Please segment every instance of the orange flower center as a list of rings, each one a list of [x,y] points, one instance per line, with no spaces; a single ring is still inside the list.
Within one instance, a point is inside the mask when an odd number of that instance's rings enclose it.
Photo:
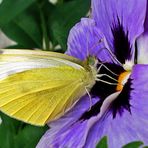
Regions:
[[[121,91],[123,89],[124,85],[127,81],[131,73],[130,71],[126,71],[124,72],[119,75],[118,82],[116,89],[116,91]]]

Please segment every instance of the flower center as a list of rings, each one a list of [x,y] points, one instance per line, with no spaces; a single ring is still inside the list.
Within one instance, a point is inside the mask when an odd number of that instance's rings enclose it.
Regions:
[[[99,70],[96,76],[98,76],[98,79],[90,91],[90,94],[93,99],[94,96],[94,98],[98,97],[99,98],[97,102],[87,111],[78,119],[82,121],[85,120],[87,120],[94,116],[96,116],[102,111],[100,110],[104,108],[109,107],[113,115],[113,118],[115,118],[117,113],[118,113],[121,115],[124,109],[128,110],[130,113],[130,101],[129,103],[130,98],[131,84],[131,79],[129,78],[131,73],[131,67],[128,71],[128,68],[127,70],[122,67],[118,65],[106,63],[100,67],[100,65],[97,65],[98,70]],[[117,98],[112,97],[115,95]],[[104,107],[102,108],[102,104]]]
[[[127,81],[131,73],[130,71],[126,71],[122,73],[121,73],[118,78],[118,83],[116,89],[116,91],[121,91],[123,89],[124,85]]]

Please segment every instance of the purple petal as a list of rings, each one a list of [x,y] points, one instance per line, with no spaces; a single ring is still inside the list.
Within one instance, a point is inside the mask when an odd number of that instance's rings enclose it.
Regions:
[[[138,114],[138,110],[133,108],[132,111],[132,115],[127,111],[126,110],[122,116],[121,116],[118,114],[114,120],[111,113],[106,117],[106,118],[99,121],[95,124],[89,133],[89,135],[87,138],[85,148],[89,148],[90,146],[95,147],[95,146],[99,140],[97,139],[101,139],[101,137],[107,136],[108,138],[108,143],[110,148],[121,147],[126,144],[130,142],[140,140],[144,142],[146,144],[148,144],[148,136],[147,131],[148,127],[147,120],[144,118],[147,118],[146,114],[145,117],[142,112]],[[96,138],[93,137],[98,137]]]
[[[147,7],[145,20],[144,25],[144,31],[142,35],[137,39],[138,53],[138,63],[141,64],[148,64],[148,57],[147,59],[148,55],[148,1],[147,3]]]
[[[148,33],[145,33],[141,35],[137,40],[138,54],[138,59],[137,60],[138,64],[148,64]]]
[[[85,148],[94,147],[98,141],[96,137],[100,138],[106,136],[108,137],[108,143],[110,148],[121,147],[126,144],[133,141],[139,141],[139,140],[143,141],[145,145],[148,145],[148,108],[147,110],[148,102],[148,74],[147,76],[148,69],[148,65],[136,65],[134,67],[130,78],[132,79],[132,86],[133,90],[131,92],[131,97],[130,101],[131,107],[131,113],[125,109],[124,112],[121,117],[118,113],[116,117],[116,118],[113,119],[111,112],[108,113],[105,118],[102,119],[95,123],[95,124],[90,131],[86,141]]]
[[[114,26],[118,26],[120,21],[122,28],[123,26],[124,32],[128,35],[128,39],[130,43],[130,45],[133,45],[135,41],[136,37],[138,37],[143,31],[143,25],[145,17],[146,8],[146,4],[147,0],[117,0],[92,0],[92,14],[93,18],[96,22],[98,27],[105,36],[110,47],[113,52],[115,53],[114,38],[112,31],[113,24]],[[135,52],[131,51],[129,51],[133,54]],[[120,54],[121,52],[122,48],[121,50],[120,48]],[[132,51],[134,48],[133,46],[133,48]]]
[[[145,20],[144,25],[144,31],[142,35],[137,39],[138,53],[138,63],[141,64],[148,64],[148,57],[147,59],[148,55],[148,1],[147,3],[147,7]]]
[[[76,148],[82,145],[84,145],[88,130],[89,130],[88,125],[89,127],[89,122],[86,121],[82,123],[77,121],[85,111],[89,109],[90,105],[90,98],[85,96],[65,115],[61,118],[51,123],[49,123],[50,128],[41,139],[37,146],[37,148],[41,148],[54,147],[52,148],[64,147],[65,145],[68,147],[74,147]],[[92,101],[93,105],[97,100],[98,102],[98,98],[93,98]]]
[[[109,53],[105,48],[105,46],[103,42],[102,43],[102,39],[105,40],[104,37],[99,30],[95,25],[95,23],[93,19],[88,18],[85,18],[81,19],[81,22],[77,23],[71,30],[69,34],[68,41],[68,49],[66,53],[67,54],[75,57],[80,59],[81,60],[85,60],[89,55],[92,56],[98,57],[101,61],[106,62],[111,62],[111,59]]]

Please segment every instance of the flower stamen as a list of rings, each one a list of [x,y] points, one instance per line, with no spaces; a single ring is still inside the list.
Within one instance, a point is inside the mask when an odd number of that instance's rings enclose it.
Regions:
[[[122,73],[119,75],[118,82],[118,84],[116,88],[116,91],[121,91],[122,90],[124,85],[127,81],[131,73],[130,71],[126,71]]]

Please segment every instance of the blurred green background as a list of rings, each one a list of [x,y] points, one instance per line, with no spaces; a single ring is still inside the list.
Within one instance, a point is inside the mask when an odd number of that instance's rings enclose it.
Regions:
[[[0,5],[0,27],[1,29],[8,37],[16,42],[16,45],[6,48],[30,48],[28,49],[38,48],[46,50],[55,50],[56,45],[60,45],[61,49],[60,48],[60,52],[64,52],[66,49],[66,45],[68,33],[71,27],[80,20],[81,17],[86,16],[89,10],[90,6],[90,0],[58,0],[56,4],[52,4],[49,0],[14,0],[16,1],[10,0],[2,0],[1,4]],[[55,0],[50,0],[53,1],[57,1]]]

